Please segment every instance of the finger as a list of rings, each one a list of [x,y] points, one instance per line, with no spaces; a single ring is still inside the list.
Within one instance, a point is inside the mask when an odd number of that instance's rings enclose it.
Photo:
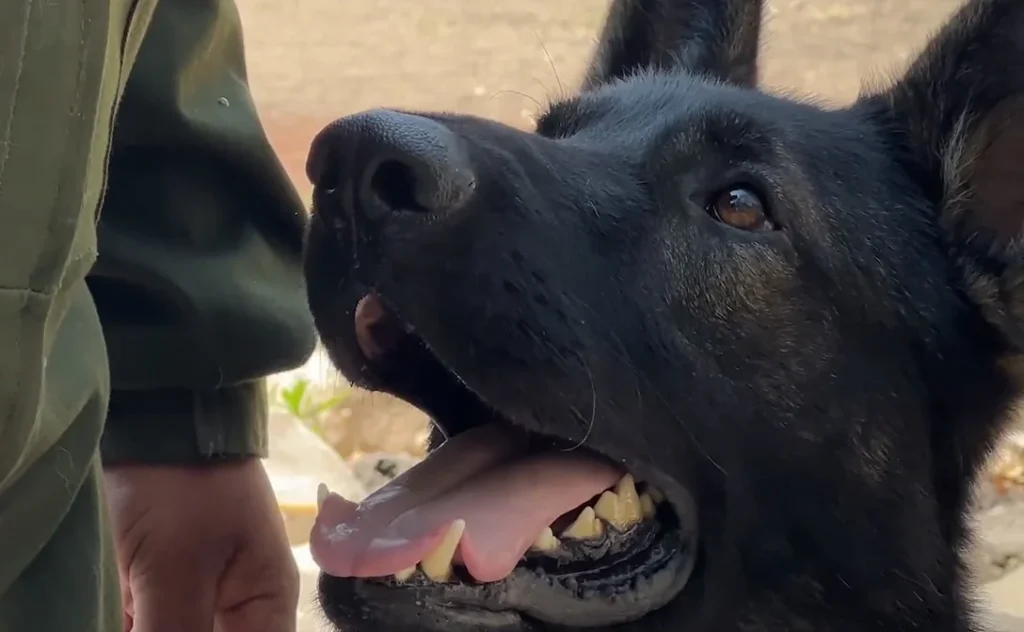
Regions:
[[[285,599],[279,596],[270,596],[251,600],[232,608],[218,613],[216,632],[295,632],[297,613],[295,606],[290,599]]]
[[[215,607],[216,576],[210,573],[188,572],[189,567],[178,566],[175,572],[164,566],[161,572],[132,578],[132,591],[134,607],[134,623],[133,632],[213,632]]]
[[[123,614],[124,628],[124,632],[132,632],[134,623],[134,604],[130,586],[125,577],[125,574],[122,570],[119,574],[119,581]]]

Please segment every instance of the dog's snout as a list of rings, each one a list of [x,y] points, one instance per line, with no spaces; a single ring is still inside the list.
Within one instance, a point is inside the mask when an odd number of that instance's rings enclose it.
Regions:
[[[462,208],[475,188],[475,179],[464,147],[457,135],[440,123],[429,118],[387,110],[377,110],[341,119],[322,131],[313,143],[307,163],[307,175],[313,184],[322,189],[340,189],[346,192],[344,198],[354,205],[353,212],[368,219],[381,220],[398,213],[446,213]]]

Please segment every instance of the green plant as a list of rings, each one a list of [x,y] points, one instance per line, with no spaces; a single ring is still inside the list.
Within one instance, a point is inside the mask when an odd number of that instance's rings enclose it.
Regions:
[[[322,414],[336,407],[347,398],[350,392],[348,388],[328,393],[316,393],[316,389],[311,389],[311,382],[304,378],[297,378],[291,386],[281,388],[277,394],[277,398],[291,415],[316,426]]]

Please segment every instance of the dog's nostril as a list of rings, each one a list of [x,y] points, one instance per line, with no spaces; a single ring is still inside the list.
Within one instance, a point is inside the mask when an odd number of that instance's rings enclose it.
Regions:
[[[341,119],[324,129],[314,143],[307,166],[308,177],[322,190],[338,189],[342,192],[335,201],[338,209],[371,222],[386,221],[391,216],[436,214],[440,216],[462,209],[475,191],[475,176],[462,139],[442,124],[429,118],[383,110],[368,112]]]
[[[417,199],[417,177],[412,167],[397,160],[386,160],[379,164],[370,179],[370,188],[373,194],[391,211],[407,211],[428,212],[432,209],[425,208]]]

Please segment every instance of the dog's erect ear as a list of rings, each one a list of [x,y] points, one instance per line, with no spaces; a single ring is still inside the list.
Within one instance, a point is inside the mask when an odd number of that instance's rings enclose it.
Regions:
[[[882,92],[862,97],[859,105],[874,110],[904,160],[908,171],[939,206],[938,224],[947,240],[968,295],[1017,351],[1024,351],[1024,0],[973,0],[955,14],[895,85]]]
[[[763,0],[613,0],[596,52],[583,86],[586,90],[644,69],[679,69],[743,86],[755,86],[758,78],[757,64]]]

